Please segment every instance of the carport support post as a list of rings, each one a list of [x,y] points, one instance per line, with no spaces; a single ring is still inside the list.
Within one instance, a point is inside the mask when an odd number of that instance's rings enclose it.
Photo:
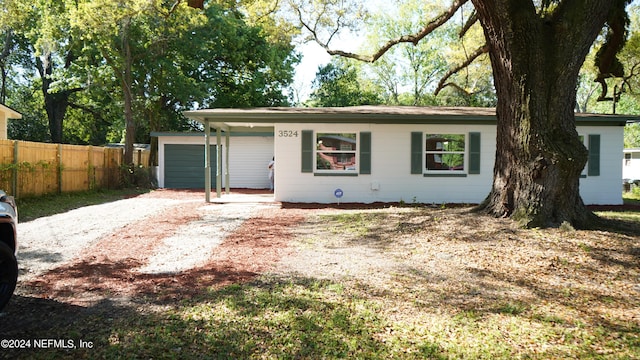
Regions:
[[[205,181],[205,201],[210,203],[211,182],[210,159],[211,161],[210,140],[210,120],[205,120],[205,144],[204,159]]]
[[[221,174],[222,160],[221,137],[221,128],[217,126],[216,131],[216,146],[217,144],[216,150],[217,154],[216,173],[216,193],[218,198],[222,197],[221,196],[221,188],[222,178]]]
[[[229,151],[230,137],[230,129],[225,132],[225,184],[225,192],[227,195],[230,193],[229,174],[229,155],[230,149]]]

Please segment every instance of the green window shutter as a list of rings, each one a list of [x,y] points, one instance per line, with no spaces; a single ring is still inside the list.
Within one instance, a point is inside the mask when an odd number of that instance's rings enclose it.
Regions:
[[[313,130],[301,130],[301,172],[305,173],[309,173],[313,172],[314,164],[314,158],[313,160],[314,151]]]
[[[422,143],[423,141],[423,136],[422,132],[411,132],[411,174],[423,174],[423,158],[424,160],[423,147]]]
[[[360,174],[371,174],[371,132],[361,132],[360,135]]]
[[[587,176],[600,176],[600,135],[588,135],[588,153],[589,151],[588,160],[588,165]]]
[[[481,171],[480,165],[481,133],[479,132],[469,132],[469,167],[468,174],[480,174],[480,169]]]

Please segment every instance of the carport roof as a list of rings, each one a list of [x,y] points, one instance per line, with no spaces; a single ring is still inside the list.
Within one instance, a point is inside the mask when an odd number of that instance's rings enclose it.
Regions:
[[[444,123],[451,124],[495,124],[496,120],[495,108],[460,107],[426,107],[404,106],[355,106],[348,107],[303,108],[277,107],[237,109],[207,109],[188,111],[182,113],[187,117],[204,124],[208,122],[214,128],[238,127],[272,126],[276,123],[339,123],[420,124]],[[579,112],[576,116],[576,123],[583,125],[598,125],[623,126],[629,122],[640,122],[640,116],[624,115],[584,114]]]

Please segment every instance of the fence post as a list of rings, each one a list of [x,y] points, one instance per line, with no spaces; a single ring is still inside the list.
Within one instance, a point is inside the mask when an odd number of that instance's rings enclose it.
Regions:
[[[92,147],[90,144],[88,147],[88,155],[87,176],[87,183],[88,189],[86,190],[92,190],[92,180],[93,182],[92,170],[93,164]]]
[[[19,170],[18,172],[19,163],[18,159],[19,153],[19,143],[16,139],[16,141],[14,141],[14,145],[13,162],[14,166],[12,170],[12,195],[16,198],[18,198],[18,178]]]
[[[57,169],[58,189],[58,194],[61,194],[63,189],[62,178],[63,180],[63,174],[62,153],[62,144],[58,144],[57,151]]]

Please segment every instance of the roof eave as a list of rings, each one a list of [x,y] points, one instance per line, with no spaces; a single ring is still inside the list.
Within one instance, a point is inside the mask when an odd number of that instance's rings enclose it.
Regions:
[[[327,108],[264,108],[242,109],[208,109],[188,111],[183,112],[184,116],[204,124],[208,122],[214,126],[229,126],[233,123],[245,123],[268,124],[272,126],[276,123],[352,123],[385,124],[481,124],[492,125],[496,123],[495,108],[463,108],[411,107],[363,106],[361,107]],[[628,123],[635,122],[640,122],[640,116],[624,115],[576,114],[576,125],[605,126],[623,126]]]

